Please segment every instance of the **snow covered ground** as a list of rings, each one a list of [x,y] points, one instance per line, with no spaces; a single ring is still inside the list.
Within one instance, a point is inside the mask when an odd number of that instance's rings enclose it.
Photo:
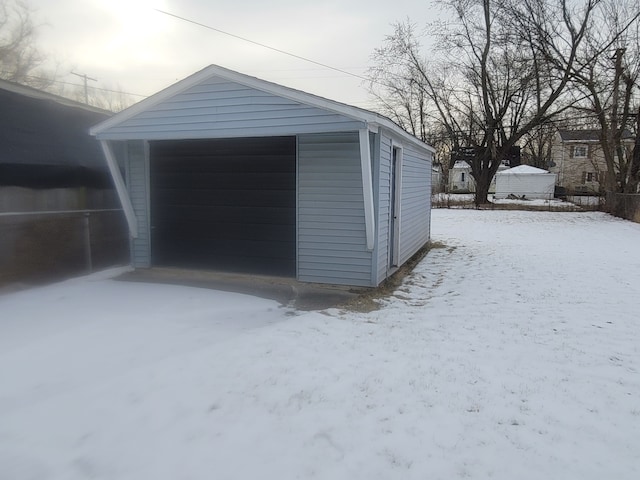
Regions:
[[[367,314],[336,310],[304,313],[290,311],[269,300],[196,288],[119,282],[108,279],[110,272],[0,297],[0,480],[54,479],[414,479],[640,479],[640,226],[599,213],[438,210],[433,212],[433,240],[445,246],[432,250],[394,295],[383,301],[381,309]]]

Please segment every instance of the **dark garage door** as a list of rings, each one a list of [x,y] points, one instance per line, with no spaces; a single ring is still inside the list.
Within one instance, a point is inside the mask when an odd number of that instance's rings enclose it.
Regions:
[[[295,136],[258,138],[190,140],[152,142],[150,146],[151,244],[153,265],[216,269],[239,272],[294,276],[296,272],[295,237],[295,183],[296,153]]]

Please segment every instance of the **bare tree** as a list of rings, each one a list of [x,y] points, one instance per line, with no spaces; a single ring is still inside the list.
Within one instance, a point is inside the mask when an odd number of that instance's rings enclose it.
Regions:
[[[85,89],[85,85],[77,85],[70,90],[65,90],[62,94],[77,101],[112,112],[118,112],[130,106],[136,102],[133,95],[126,92],[120,84],[113,85],[100,83],[99,86],[89,86]]]
[[[540,125],[524,136],[521,141],[521,146],[522,162],[528,165],[543,169],[548,169],[551,165],[553,143],[556,136],[557,128],[555,124],[551,122],[549,123]]]
[[[401,55],[396,56],[396,52],[392,51],[397,46],[390,37],[386,37],[388,41],[385,47],[374,50],[373,59],[376,65],[368,70],[369,84],[369,92],[374,97],[378,104],[380,112],[386,115],[402,128],[426,142],[429,107],[429,100],[422,87],[418,82],[419,76],[409,69]],[[398,24],[396,28],[398,36],[411,37],[416,26],[408,21],[406,24]]]
[[[47,58],[36,44],[37,26],[34,19],[34,12],[25,0],[0,0],[0,78],[42,89],[49,87],[55,81],[55,74],[41,67]]]
[[[636,192],[639,193],[640,187],[640,119],[640,105],[636,113],[635,140],[631,161],[630,170],[630,178],[635,181],[636,187]],[[626,190],[630,191],[632,189],[630,187]]]
[[[107,84],[105,86],[93,88],[90,94],[90,104],[112,112],[118,112],[127,108],[135,103],[133,96],[125,91],[119,83],[114,86]]]
[[[412,28],[406,24],[397,24],[394,32],[376,52],[379,67],[384,68],[385,63],[393,63],[393,75],[400,75],[406,85],[410,78],[423,90],[435,114],[451,137],[453,146],[475,147],[478,154],[470,161],[472,174],[476,183],[476,205],[486,203],[491,180],[514,146],[560,116],[574,103],[582,100],[581,93],[571,88],[574,76],[585,63],[579,64],[577,60],[592,61],[610,49],[612,38],[587,44],[594,18],[601,7],[602,0],[585,0],[572,2],[565,0],[436,0],[438,4],[453,15],[454,21],[432,25],[430,29],[437,42],[433,60],[427,61]]]
[[[639,180],[637,176],[638,166],[634,161],[631,147],[626,141],[633,126],[635,114],[634,101],[638,101],[638,82],[640,78],[640,23],[638,19],[640,8],[636,0],[608,0],[604,2],[599,24],[605,28],[594,29],[589,40],[587,52],[587,59],[579,61],[575,77],[577,85],[586,92],[586,102],[579,107],[581,111],[594,117],[601,132],[600,143],[606,165],[605,186],[608,191],[626,193],[636,192]],[[610,51],[589,62],[589,52],[604,44],[612,46]]]

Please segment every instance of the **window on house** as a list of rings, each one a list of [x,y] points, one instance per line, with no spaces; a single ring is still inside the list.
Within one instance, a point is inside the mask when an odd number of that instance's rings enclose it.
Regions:
[[[464,182],[465,180],[465,173],[463,172],[461,172],[461,182]]]
[[[596,172],[583,172],[582,177],[582,183],[594,182],[598,182],[598,173]]]
[[[585,145],[579,145],[574,147],[573,156],[575,158],[586,158],[588,153],[588,147]]]

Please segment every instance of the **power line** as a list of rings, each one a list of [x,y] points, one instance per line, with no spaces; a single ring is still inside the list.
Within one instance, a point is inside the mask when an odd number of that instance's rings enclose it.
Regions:
[[[95,81],[97,82],[98,80],[94,78],[86,76],[88,75],[86,74],[81,74],[71,71],[70,73],[84,79],[84,87],[85,103],[87,104],[89,103],[88,94],[88,80]]]
[[[350,76],[366,81],[370,81],[370,79],[327,64],[322,63],[296,54],[249,39],[196,21],[168,12],[160,9],[154,8],[154,10],[165,15],[170,16],[183,21],[235,38],[291,57],[301,60]]]

